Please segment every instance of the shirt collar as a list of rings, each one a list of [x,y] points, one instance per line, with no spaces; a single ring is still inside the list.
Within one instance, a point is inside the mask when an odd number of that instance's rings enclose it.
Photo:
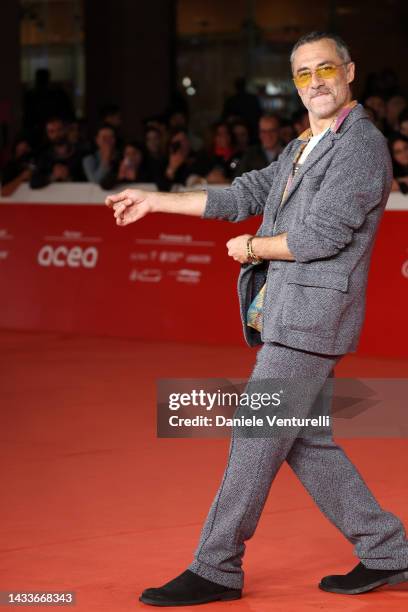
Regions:
[[[334,133],[336,133],[352,109],[358,104],[357,100],[353,100],[343,106],[338,114],[334,123],[329,129]],[[298,136],[298,140],[308,141],[313,135],[311,128],[308,128]]]

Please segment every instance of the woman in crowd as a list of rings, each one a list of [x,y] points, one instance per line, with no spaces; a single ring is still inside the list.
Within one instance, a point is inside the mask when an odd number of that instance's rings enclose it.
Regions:
[[[212,135],[209,148],[209,154],[210,166],[209,171],[206,176],[206,181],[211,184],[217,184],[230,183],[234,172],[242,153],[237,150],[234,140],[234,136],[232,130],[228,124],[222,121],[218,121],[212,127]]]
[[[152,122],[149,122],[146,127],[144,139],[145,149],[145,164],[146,171],[150,178],[151,182],[155,183],[160,191],[168,191],[168,181],[165,176],[165,174],[168,162],[166,152],[166,143],[168,138],[161,129],[152,125]]]
[[[95,140],[96,146],[97,147],[95,152],[84,157],[82,161],[84,173],[88,181],[99,184],[102,187],[107,189],[106,184],[110,185],[116,176],[119,156],[117,146],[115,130],[110,125],[104,124],[98,129]]]
[[[402,135],[398,135],[391,139],[389,143],[393,164],[393,172],[394,178],[392,187],[392,191],[399,191],[405,194],[408,193],[408,138]]]
[[[117,184],[132,183],[148,183],[152,182],[152,178],[149,174],[146,168],[145,163],[143,147],[138,142],[132,141],[125,145],[122,156],[119,160],[118,166],[116,172],[108,174],[101,182],[101,187],[105,189],[113,189]]]

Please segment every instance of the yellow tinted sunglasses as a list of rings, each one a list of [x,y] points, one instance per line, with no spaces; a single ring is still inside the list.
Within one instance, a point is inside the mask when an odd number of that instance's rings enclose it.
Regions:
[[[338,71],[339,67],[347,64],[350,62],[345,62],[338,65],[330,64],[326,64],[315,69],[314,71],[306,70],[300,72],[292,78],[297,88],[302,88],[307,86],[311,83],[312,77],[313,72],[321,79],[329,79],[335,77]]]

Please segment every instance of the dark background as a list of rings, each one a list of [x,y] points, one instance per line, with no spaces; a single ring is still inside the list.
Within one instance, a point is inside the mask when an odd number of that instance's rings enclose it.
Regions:
[[[124,132],[130,137],[140,137],[143,118],[166,110],[178,98],[175,92],[180,91],[190,110],[192,128],[199,132],[218,116],[224,99],[233,92],[234,78],[245,74],[252,90],[259,92],[269,82],[275,94],[267,96],[270,109],[281,110],[284,104],[291,108],[297,103],[291,82],[288,57],[291,47],[300,35],[314,29],[329,29],[342,35],[349,44],[358,69],[354,95],[362,97],[368,73],[390,68],[397,74],[402,93],[406,95],[408,90],[408,4],[407,0],[358,1],[352,0],[303,2],[298,0],[205,0],[151,0],[147,1],[123,0],[1,0],[0,49],[2,84],[0,99],[0,120],[2,128],[2,145],[8,149],[21,126],[23,92],[32,85],[36,67],[49,67],[53,81],[59,84],[72,96],[78,117],[85,118],[92,132],[98,122],[97,107],[105,103],[116,103],[121,107]],[[188,97],[181,81],[186,74],[192,79],[195,94]]]

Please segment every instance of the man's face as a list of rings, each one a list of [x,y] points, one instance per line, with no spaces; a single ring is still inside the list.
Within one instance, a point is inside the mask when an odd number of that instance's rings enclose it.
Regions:
[[[66,132],[65,127],[62,121],[57,120],[55,121],[49,121],[46,125],[47,138],[52,144],[56,144],[61,142],[65,138]]]
[[[116,141],[115,132],[111,129],[106,127],[100,129],[97,136],[96,141],[98,147],[107,147],[114,148]]]
[[[272,150],[278,145],[279,141],[279,125],[277,119],[270,117],[272,118],[261,118],[259,125],[259,137],[262,145],[264,149],[268,150]]]
[[[158,131],[153,130],[149,130],[146,134],[146,138],[145,142],[148,152],[153,155],[156,155],[160,153],[162,146],[161,136]]]
[[[318,119],[329,118],[350,100],[350,91],[349,84],[353,81],[355,67],[353,62],[340,66],[343,62],[342,58],[338,55],[335,42],[330,39],[322,39],[322,40],[305,44],[299,47],[295,54],[292,67],[294,77],[304,71],[312,71],[312,79],[308,85],[297,89],[304,105],[312,116]],[[329,64],[338,66],[336,73],[332,78],[326,79],[320,78],[313,72],[317,67],[324,66]]]

